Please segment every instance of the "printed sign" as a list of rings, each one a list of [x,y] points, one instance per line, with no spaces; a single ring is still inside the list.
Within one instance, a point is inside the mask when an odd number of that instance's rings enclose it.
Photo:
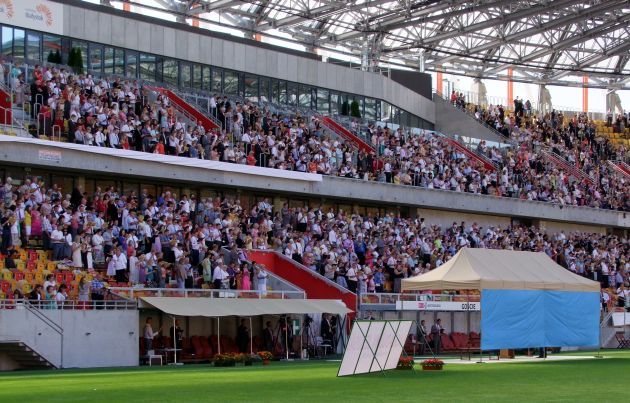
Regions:
[[[60,151],[39,150],[39,160],[57,162],[61,162],[62,157]]]
[[[44,0],[0,0],[0,23],[7,24],[50,33],[63,34],[63,5],[58,3],[54,3]]]
[[[432,311],[480,311],[480,302],[469,302],[461,301],[463,302],[447,301],[396,301],[396,310],[409,310]]]

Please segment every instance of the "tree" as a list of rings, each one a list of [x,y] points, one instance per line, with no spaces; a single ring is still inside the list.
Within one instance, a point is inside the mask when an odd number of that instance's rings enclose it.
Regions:
[[[73,69],[76,74],[83,74],[84,70],[82,52],[80,48],[71,48],[68,60],[68,65]]]
[[[59,49],[57,49],[55,53],[55,63],[60,64],[62,63],[62,59],[61,54]]]
[[[342,103],[341,114],[343,116],[345,116],[349,115],[349,105],[347,101],[345,101]]]
[[[53,53],[52,49],[48,54],[47,58],[47,62],[51,63],[60,64],[61,62],[61,56],[59,50]]]
[[[359,108],[359,103],[356,101],[352,101],[350,108],[351,109],[350,114],[352,117],[361,118],[361,114]]]

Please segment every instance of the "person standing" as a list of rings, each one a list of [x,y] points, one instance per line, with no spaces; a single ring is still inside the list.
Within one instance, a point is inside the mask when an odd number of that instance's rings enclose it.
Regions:
[[[266,283],[268,275],[263,266],[256,266],[256,272],[258,284],[257,285],[257,289],[264,295],[266,295],[267,287]]]
[[[153,350],[153,345],[152,343],[155,336],[159,334],[159,330],[154,332],[152,326],[152,317],[148,317],[145,324],[144,331],[145,350],[148,354],[149,351]]]
[[[179,349],[181,349],[183,345],[183,333],[184,333],[181,327],[180,328],[180,323],[178,319],[177,320],[176,318],[174,328],[173,325],[170,329],[171,342],[173,343],[171,347]]]
[[[440,354],[441,344],[441,334],[443,329],[441,325],[441,319],[438,318],[437,320],[431,328],[431,334],[433,342],[434,348],[434,352],[437,356],[438,355]]]
[[[424,355],[426,350],[427,344],[427,331],[426,327],[425,320],[421,320],[417,330],[417,339],[420,344],[420,355]]]
[[[236,343],[240,353],[249,353],[250,349],[248,348],[250,340],[249,330],[245,324],[245,319],[241,319],[240,324],[237,329]]]
[[[273,338],[274,340],[272,325],[271,321],[267,321],[266,326],[263,332],[263,343],[265,350],[273,353],[274,349],[274,345]]]
[[[120,283],[124,283],[127,281],[125,275],[127,267],[127,259],[126,254],[123,254],[121,248],[116,248],[115,255],[111,258],[114,263],[116,282]]]

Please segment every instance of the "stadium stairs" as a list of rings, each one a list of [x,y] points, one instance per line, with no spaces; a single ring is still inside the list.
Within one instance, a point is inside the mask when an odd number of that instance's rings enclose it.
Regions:
[[[342,138],[356,145],[360,151],[364,151],[367,153],[374,152],[375,150],[371,145],[331,118],[327,116],[321,116],[320,119],[321,124]]]
[[[145,85],[144,88],[167,97],[176,110],[185,116],[189,120],[202,126],[207,132],[221,128],[219,123],[202,112],[171,90],[166,88]]]
[[[55,369],[55,366],[23,342],[10,340],[8,341],[0,341],[0,370],[16,369],[25,370],[50,369]]]
[[[572,164],[568,162],[561,156],[551,151],[547,150],[541,150],[542,155],[550,162],[557,167],[564,170],[566,172],[571,176],[580,181],[585,181],[590,184],[594,183],[592,178],[586,173]]]
[[[496,167],[492,161],[488,158],[470,149],[463,144],[458,141],[451,138],[445,135],[441,135],[442,137],[447,143],[458,151],[466,155],[471,161],[475,161],[485,169],[489,171],[495,171]]]
[[[272,273],[286,280],[305,291],[308,299],[335,299],[343,301],[348,308],[355,312],[357,309],[357,295],[321,275],[275,251],[269,251],[253,250],[248,252],[248,257],[251,261],[265,265],[266,269]]]
[[[457,134],[462,136],[481,139],[489,141],[501,143],[507,140],[505,136],[492,127],[476,119],[465,111],[455,107],[447,100],[434,93],[433,99],[435,104],[436,118],[435,129],[440,132]]]
[[[627,179],[630,179],[630,165],[622,161],[614,161],[608,160],[607,162],[609,165],[614,171],[619,173],[619,174]]]

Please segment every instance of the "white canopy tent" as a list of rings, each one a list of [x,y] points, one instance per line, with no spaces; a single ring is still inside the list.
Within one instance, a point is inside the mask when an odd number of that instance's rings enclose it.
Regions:
[[[251,317],[261,315],[313,314],[318,313],[326,313],[343,316],[352,312],[342,301],[336,300],[292,299],[239,299],[159,297],[142,297],[141,300],[146,304],[172,316],[174,324],[175,316],[204,317],[217,318],[217,333],[220,334],[220,318],[228,316],[244,316],[249,317],[251,329]],[[252,335],[250,331],[250,347]],[[220,343],[218,346],[220,354]]]

